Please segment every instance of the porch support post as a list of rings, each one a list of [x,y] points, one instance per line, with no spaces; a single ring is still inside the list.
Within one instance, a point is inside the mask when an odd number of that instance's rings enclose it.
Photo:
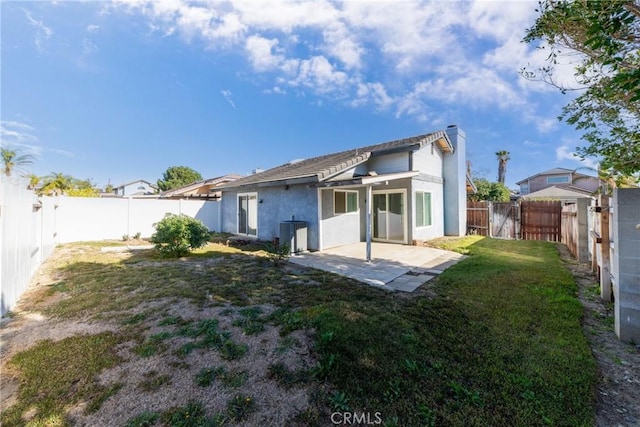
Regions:
[[[367,185],[366,190],[366,261],[369,262],[371,261],[371,251],[372,229],[372,185]]]

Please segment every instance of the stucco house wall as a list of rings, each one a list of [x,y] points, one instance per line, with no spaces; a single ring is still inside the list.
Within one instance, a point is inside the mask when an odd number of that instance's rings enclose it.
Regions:
[[[431,211],[432,225],[424,227],[416,227],[416,216],[411,214],[410,235],[410,241],[417,240],[429,240],[444,235],[444,197],[442,184],[430,181],[425,181],[415,178],[412,181],[411,193],[409,198],[411,211],[415,213],[416,191],[422,191],[431,193]]]
[[[288,221],[293,218],[297,221],[307,221],[308,249],[313,250],[318,250],[317,196],[315,189],[308,188],[303,186],[290,186],[286,191],[284,186],[273,186],[275,187],[252,188],[224,192],[224,196],[221,201],[222,231],[233,233],[238,233],[238,194],[257,193],[258,207],[258,216],[257,239],[268,241],[272,241],[274,237],[279,237],[281,222]]]
[[[321,221],[322,245],[323,249],[354,243],[362,241],[364,226],[360,223],[366,214],[365,199],[366,195],[364,189],[352,188],[331,188],[329,189],[320,189],[321,211]],[[338,214],[334,214],[334,193],[336,190],[341,191],[356,191],[358,194],[358,212]]]
[[[411,244],[415,240],[425,240],[444,235],[464,235],[466,228],[466,203],[467,181],[465,159],[465,137],[463,132],[454,126],[441,131],[284,164],[260,173],[242,178],[222,187],[222,215],[223,231],[238,233],[238,194],[252,193],[256,195],[257,239],[270,240],[279,235],[279,223],[293,219],[307,222],[308,250],[320,250],[367,240],[367,192],[370,187],[375,200],[377,194],[395,194],[392,200],[398,201],[398,192],[403,197],[403,216],[391,208],[373,213],[372,239],[380,238],[390,242]],[[416,195],[418,191],[430,193],[431,224],[417,228],[416,217]],[[336,191],[354,192],[358,195],[357,212],[337,212],[334,206]],[[387,202],[393,204],[390,195]]]

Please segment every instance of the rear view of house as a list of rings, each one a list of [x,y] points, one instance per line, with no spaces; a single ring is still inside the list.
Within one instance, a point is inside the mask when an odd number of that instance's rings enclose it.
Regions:
[[[280,223],[293,220],[304,222],[307,238],[306,249],[319,250],[369,240],[408,244],[445,235],[464,235],[466,230],[466,202],[467,180],[465,165],[465,133],[454,125],[445,130],[289,163],[233,181],[222,186],[222,231],[268,241],[280,236]]]

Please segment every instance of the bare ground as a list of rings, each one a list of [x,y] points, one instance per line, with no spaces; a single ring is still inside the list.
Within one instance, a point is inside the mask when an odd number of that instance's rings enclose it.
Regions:
[[[269,376],[269,365],[280,363],[292,370],[310,368],[316,364],[312,351],[312,338],[308,332],[296,331],[289,334],[285,346],[278,327],[266,323],[264,332],[249,336],[231,323],[239,317],[233,307],[211,307],[203,309],[184,301],[170,304],[166,315],[179,316],[186,320],[218,319],[220,330],[230,332],[232,341],[248,348],[246,354],[238,360],[224,360],[216,351],[198,349],[183,357],[176,356],[176,351],[184,342],[173,340],[165,351],[150,357],[141,357],[134,352],[135,342],[125,342],[117,351],[123,362],[102,372],[98,380],[105,386],[119,385],[120,389],[102,404],[98,411],[89,415],[85,414],[86,402],[67,409],[68,418],[72,425],[87,426],[124,426],[130,418],[145,412],[162,412],[175,407],[183,406],[192,401],[200,402],[208,414],[222,413],[231,398],[238,395],[251,397],[255,409],[239,425],[281,426],[286,424],[295,425],[295,417],[307,409],[313,388],[300,383],[287,388],[280,386],[277,381]],[[47,339],[55,342],[74,335],[95,334],[107,331],[118,333],[122,328],[121,317],[110,321],[60,320],[49,318],[33,310],[35,300],[39,308],[54,303],[57,295],[43,299],[43,289],[59,280],[55,267],[63,263],[74,249],[63,248],[56,250],[39,270],[11,317],[0,322],[0,412],[16,402],[20,379],[7,363],[16,354],[29,348],[38,342]],[[194,379],[199,371],[214,367],[222,367],[231,375],[241,379],[237,385],[227,386],[215,381],[209,386],[198,386]],[[156,319],[152,319],[145,325],[147,337],[159,332]],[[148,304],[141,304],[130,315],[148,310]],[[152,384],[154,380],[161,380],[159,387],[142,387],[145,383]],[[265,305],[259,307],[265,315],[275,308]],[[167,305],[166,301],[154,301],[153,304]],[[237,425],[232,422],[224,425]]]
[[[98,426],[123,425],[127,419],[144,411],[162,411],[194,399],[201,401],[210,413],[222,410],[225,401],[233,394],[242,393],[255,397],[257,409],[243,425],[281,425],[308,407],[310,390],[302,386],[284,389],[266,375],[268,365],[280,361],[292,369],[313,365],[310,337],[298,331],[294,337],[295,344],[284,353],[278,349],[281,345],[277,328],[268,326],[264,333],[249,337],[222,321],[220,325],[233,331],[233,339],[247,345],[249,350],[245,357],[236,361],[222,361],[216,353],[195,352],[183,360],[176,360],[170,351],[147,358],[139,358],[125,345],[119,350],[126,362],[102,373],[100,380],[103,384],[124,383],[123,387],[102,405],[99,411],[90,415],[83,415],[82,404],[70,409],[69,414],[75,424]],[[579,297],[585,308],[583,328],[597,363],[600,379],[597,389],[596,412],[597,427],[640,426],[640,346],[619,341],[614,333],[612,306],[603,303],[594,291],[596,280],[588,265],[578,263],[572,259],[564,245],[558,245],[559,252],[566,266],[574,276],[579,287]],[[42,339],[60,340],[76,334],[94,334],[106,331],[117,331],[120,326],[116,323],[49,319],[21,304],[11,319],[3,319],[0,329],[0,411],[14,403],[18,389],[18,380],[7,367],[7,361],[15,354],[28,348]],[[231,390],[215,384],[208,387],[196,387],[193,382],[194,373],[204,367],[223,364],[230,372],[242,372],[246,377],[245,384]],[[59,280],[53,267],[68,255],[64,249],[55,251],[39,271],[22,301],[40,298],[42,288]],[[186,318],[200,319],[219,315],[217,308],[205,313],[186,303],[173,309]],[[140,391],[139,384],[149,378],[158,378],[167,377],[167,386],[153,391]],[[156,332],[151,328],[149,334]]]
[[[579,288],[579,297],[584,307],[583,329],[597,363],[600,379],[597,387],[596,406],[596,423],[598,427],[640,426],[640,346],[620,341],[615,334],[613,316],[613,304],[606,304],[599,298],[597,280],[591,269],[589,264],[579,263],[573,259],[565,245],[558,245],[558,249],[565,265],[573,275]]]

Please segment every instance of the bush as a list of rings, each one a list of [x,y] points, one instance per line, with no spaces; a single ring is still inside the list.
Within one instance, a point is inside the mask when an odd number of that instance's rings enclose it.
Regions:
[[[290,246],[287,244],[278,244],[268,243],[266,248],[267,252],[267,256],[271,262],[274,266],[278,266],[282,264],[287,261],[290,255]]]
[[[199,220],[183,215],[179,215],[167,214],[162,220],[155,225],[156,231],[151,238],[151,242],[155,244],[155,248],[167,256],[179,257],[185,255],[190,251],[204,246],[208,242],[209,236],[209,232],[206,226]]]

